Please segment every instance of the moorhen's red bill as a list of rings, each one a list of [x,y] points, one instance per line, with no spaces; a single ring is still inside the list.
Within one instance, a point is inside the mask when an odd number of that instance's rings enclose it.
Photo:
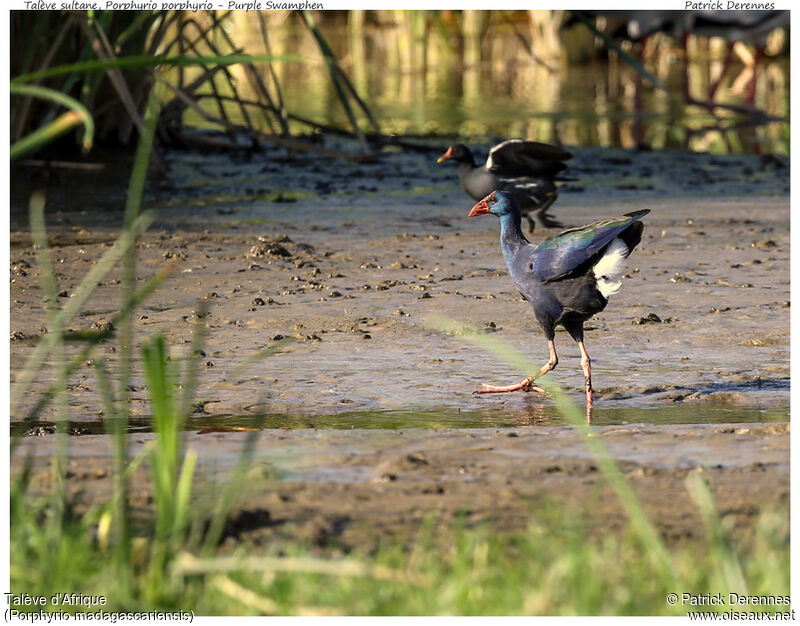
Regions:
[[[578,344],[585,381],[587,415],[591,415],[593,400],[590,359],[584,344],[583,325],[586,320],[604,309],[610,296],[619,290],[625,260],[641,240],[643,225],[639,220],[651,211],[641,210],[576,228],[572,228],[552,236],[535,246],[526,239],[521,230],[521,214],[512,194],[496,190],[477,203],[469,213],[471,217],[491,213],[499,217],[501,224],[501,249],[514,284],[530,304],[549,344],[550,359],[540,370],[517,384],[503,387],[484,385],[478,393],[495,393],[522,390],[543,391],[533,385],[534,380],[555,368],[558,362],[554,339],[554,328],[561,324]]]
[[[476,166],[472,152],[463,144],[454,144],[438,159],[439,163],[452,159],[459,164],[459,179],[463,188],[474,200],[478,200],[495,190],[505,190],[514,197],[521,212],[529,222],[529,231],[533,232],[534,222],[529,213],[535,214],[544,227],[563,227],[547,211],[557,198],[556,176],[568,167],[564,162],[572,157],[570,153],[556,146],[540,142],[512,139],[492,147],[485,165]]]

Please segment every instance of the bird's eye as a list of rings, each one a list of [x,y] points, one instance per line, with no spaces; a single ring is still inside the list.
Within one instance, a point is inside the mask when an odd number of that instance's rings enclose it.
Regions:
[[[531,270],[532,271],[534,267],[534,265],[535,264],[531,263],[529,265],[529,270]]]

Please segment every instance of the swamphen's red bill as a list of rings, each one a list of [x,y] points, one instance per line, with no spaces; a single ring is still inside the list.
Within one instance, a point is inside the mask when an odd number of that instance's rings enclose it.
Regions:
[[[496,192],[492,192],[476,204],[469,213],[469,217],[472,217],[489,213],[490,209],[489,204],[496,202],[495,193]]]
[[[441,163],[452,158],[453,154],[453,148],[452,146],[447,149],[447,150],[437,161],[437,163]]]

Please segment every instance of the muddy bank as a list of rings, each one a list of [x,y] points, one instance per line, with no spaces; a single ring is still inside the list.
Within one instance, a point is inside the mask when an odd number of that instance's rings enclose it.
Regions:
[[[425,409],[518,411],[549,404],[525,394],[486,398],[470,395],[480,382],[509,383],[520,377],[510,366],[428,326],[431,315],[442,315],[479,328],[544,362],[548,349],[527,305],[514,290],[500,254],[496,219],[465,217],[473,202],[458,188],[455,169],[436,165],[432,154],[387,154],[379,163],[356,165],[307,157],[287,161],[272,155],[243,159],[174,153],[170,178],[153,187],[146,204],[158,212],[158,221],[139,246],[141,277],[169,264],[173,275],[137,312],[136,327],[143,333],[164,332],[176,356],[186,352],[198,299],[207,299],[210,309],[197,410],[209,416],[272,413],[327,414],[380,409],[403,410]],[[576,179],[565,186],[553,212],[569,226],[644,207],[650,208],[642,243],[630,259],[628,277],[605,311],[586,325],[599,407],[692,403],[741,406],[787,406],[789,390],[789,240],[788,167],[782,160],[755,156],[720,156],[579,149],[568,173]],[[64,178],[54,184],[39,180],[20,181],[13,197],[11,269],[12,378],[30,353],[46,321],[24,212],[25,192],[41,183],[51,187],[48,219],[62,297],[67,298],[80,279],[116,236],[124,194],[121,187],[102,187],[104,194],[66,193]],[[112,271],[69,327],[74,330],[104,328],[118,307],[118,276]],[[70,399],[73,420],[98,420],[100,408],[93,375],[84,368],[71,380]],[[560,364],[550,378],[579,398],[582,379],[576,346],[561,332],[557,334]],[[144,416],[150,413],[139,368],[133,381],[133,413]],[[270,357],[252,361],[253,355],[284,337],[293,340]],[[50,377],[44,369],[32,391],[40,392]],[[113,368],[114,354],[110,343],[101,349]],[[540,229],[530,237],[535,242],[550,233]]]
[[[570,427],[535,427],[426,430],[266,430],[259,432],[252,464],[227,530],[229,541],[265,542],[280,536],[298,537],[317,544],[364,549],[387,539],[412,539],[427,516],[445,527],[459,518],[470,528],[487,522],[496,532],[525,528],[540,507],[555,499],[598,536],[627,528],[626,516],[584,444]],[[596,435],[604,442],[636,490],[663,537],[671,544],[688,542],[703,537],[703,525],[685,487],[686,475],[700,469],[713,488],[721,517],[737,538],[746,537],[761,509],[789,510],[789,425],[740,424],[736,425],[642,425],[597,427]],[[112,443],[104,435],[72,438],[71,487],[81,508],[110,496],[112,465],[107,455]],[[187,433],[187,445],[199,454],[199,502],[231,475],[247,433]],[[24,454],[34,454],[33,489],[42,489],[49,483],[48,455],[53,452],[53,438],[24,440],[11,468],[19,472]],[[147,474],[141,469],[132,482],[132,503],[139,514],[150,506]],[[149,434],[131,436],[131,454],[135,454],[152,438]]]

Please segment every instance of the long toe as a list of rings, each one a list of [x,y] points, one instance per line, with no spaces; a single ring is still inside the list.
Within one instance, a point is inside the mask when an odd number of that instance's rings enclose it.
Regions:
[[[502,386],[495,386],[486,384],[482,384],[482,388],[472,393],[476,394],[503,393],[518,391],[533,391],[543,395],[547,395],[545,390],[537,386],[533,385],[531,379],[526,379],[514,385]]]
[[[482,388],[474,392],[477,394],[500,393],[505,393],[517,391],[525,389],[530,385],[530,381],[527,379],[517,384],[505,386],[495,386],[486,384],[482,384]]]

